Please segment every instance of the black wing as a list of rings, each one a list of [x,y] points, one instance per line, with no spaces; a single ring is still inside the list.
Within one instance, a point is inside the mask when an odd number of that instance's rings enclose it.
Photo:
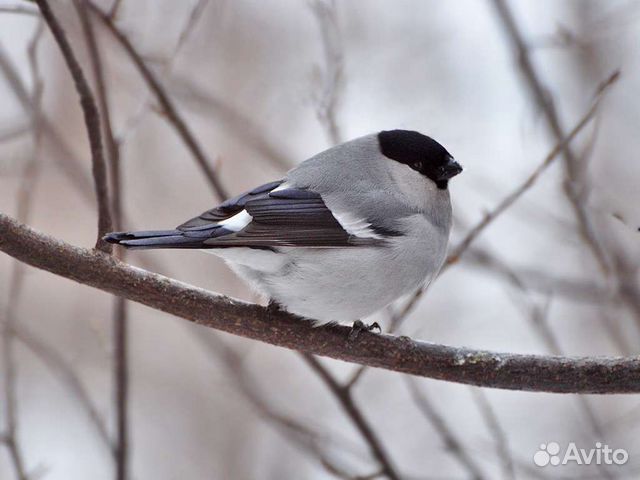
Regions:
[[[279,180],[256,187],[252,190],[226,200],[218,206],[212,209],[206,211],[197,217],[193,218],[177,227],[178,230],[185,230],[194,227],[204,226],[227,219],[240,212],[245,208],[245,204],[250,200],[263,197],[282,184],[284,180]]]
[[[282,180],[263,185],[233,198],[169,231],[114,232],[105,236],[105,240],[122,245],[128,248],[197,248],[201,249],[229,247],[271,248],[276,247],[347,247],[378,244],[381,240],[374,238],[361,238],[348,233],[336,219],[319,194],[307,189],[289,188],[273,191],[284,182]],[[243,225],[224,223],[239,213],[247,223]]]
[[[248,196],[237,197],[230,205],[234,206],[234,214],[244,210],[251,216],[251,220],[243,229],[236,232],[229,231],[224,225],[220,226],[217,219],[222,214],[228,215],[227,201],[216,209],[206,212],[202,215],[178,227],[186,236],[197,235],[208,236],[203,242],[202,248],[213,248],[239,246],[256,247],[276,247],[280,246],[305,247],[345,247],[375,244],[377,240],[370,238],[360,238],[350,234],[341,226],[318,193],[305,189],[289,188],[275,191],[261,191]]]

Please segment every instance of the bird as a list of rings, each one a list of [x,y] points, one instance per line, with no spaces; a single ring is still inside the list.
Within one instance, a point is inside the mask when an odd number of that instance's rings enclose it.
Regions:
[[[376,323],[367,326],[362,320],[402,297],[430,283],[439,271],[445,261],[452,220],[449,181],[462,171],[462,167],[444,147],[429,136],[410,130],[385,130],[354,139],[328,149],[302,162],[280,179],[259,186],[225,201],[173,229],[108,233],[103,240],[130,249],[197,249],[221,257],[233,271],[270,300],[270,306],[312,321],[317,327],[329,323],[350,324],[355,333],[381,327]]]

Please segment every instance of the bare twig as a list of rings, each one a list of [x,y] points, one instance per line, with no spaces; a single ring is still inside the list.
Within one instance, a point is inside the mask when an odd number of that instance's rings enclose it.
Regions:
[[[31,133],[31,124],[22,124],[7,128],[0,132],[0,143],[7,142],[21,137]]]
[[[509,449],[506,433],[502,427],[496,414],[484,391],[476,388],[471,388],[472,394],[486,424],[493,437],[495,442],[497,458],[502,462],[503,478],[508,479],[515,479],[515,469],[512,456]]]
[[[278,171],[287,171],[295,165],[280,145],[274,142],[263,133],[260,127],[253,119],[234,108],[230,104],[206,91],[191,79],[185,76],[179,76],[172,81],[172,91],[181,98],[182,102],[194,109],[207,115],[216,115],[220,125],[242,140],[243,144],[250,146],[258,153],[262,154]]]
[[[87,176],[82,173],[82,166],[75,158],[70,147],[52,122],[40,111],[36,117],[36,108],[24,82],[20,77],[17,69],[0,45],[0,68],[21,106],[29,116],[31,122],[38,121],[45,135],[52,143],[54,148],[61,155],[52,155],[63,173],[69,178],[71,182],[88,201],[92,201],[93,194],[91,184]]]
[[[103,253],[74,246],[38,232],[0,213],[0,251],[30,265],[200,324],[249,338],[300,351],[410,374],[486,387],[565,393],[623,393],[640,392],[640,357],[562,357],[500,353],[420,342],[404,337],[364,333],[354,342],[348,342],[349,327],[337,325],[318,328],[286,312],[269,313],[267,308],[231,299],[123,263]]]
[[[153,93],[165,114],[167,119],[182,139],[206,177],[214,192],[219,199],[227,198],[227,193],[212,167],[212,162],[208,159],[200,145],[182,117],[164,88],[156,77],[145,63],[141,56],[131,42],[115,25],[109,15],[104,13],[89,1],[87,4],[92,11],[101,21],[126,52]]]
[[[129,381],[128,354],[128,311],[126,299],[118,296],[115,300],[113,313],[114,373],[115,384],[114,399],[116,414],[116,440],[115,444],[116,456],[116,480],[123,480],[128,479],[129,449],[128,402]]]
[[[3,438],[18,479],[25,480],[29,479],[24,464],[23,455],[17,438],[18,424],[18,418],[16,392],[17,367],[13,353],[13,330],[18,322],[16,312],[24,283],[25,271],[25,264],[18,262],[14,262],[9,282],[8,295],[6,307],[1,324],[2,330],[2,348],[4,371],[4,410],[6,422]],[[18,190],[17,199],[17,217],[23,221],[27,221],[30,215],[33,196],[35,187],[39,174],[39,149],[41,137],[41,123],[39,122],[43,89],[43,84],[40,74],[37,59],[37,48],[44,29],[40,21],[28,46],[28,56],[33,82],[33,91],[30,97],[33,101],[34,109],[34,114],[32,118],[33,144],[33,151],[30,159],[24,168],[23,179]]]
[[[87,14],[86,0],[73,0],[81,22],[96,87],[96,95],[100,113],[103,121],[105,143],[108,161],[109,176],[111,181],[111,206],[113,217],[113,225],[116,230],[122,229],[122,210],[120,190],[120,149],[113,130],[111,118],[111,113],[107,96],[102,56],[97,44],[93,26]]]
[[[83,72],[68,41],[65,33],[50,7],[47,0],[35,0],[61,51],[73,80],[80,99],[91,150],[94,184],[98,205],[98,236],[95,248],[108,253],[112,252],[112,246],[105,242],[102,238],[106,233],[112,230],[112,224],[109,206],[106,165],[103,154],[101,129],[98,109],[93,95]]]
[[[615,72],[598,87],[593,101],[590,107],[580,120],[567,136],[558,142],[541,163],[529,176],[525,181],[509,194],[475,226],[474,226],[452,251],[449,255],[440,273],[441,274],[458,261],[461,256],[481,233],[497,218],[502,214],[533,186],[539,177],[562,151],[582,130],[588,124],[595,114],[605,93],[619,78],[619,72]],[[419,289],[407,302],[393,320],[394,324],[400,324],[413,309],[426,289]]]
[[[541,308],[535,305],[529,306],[528,317],[534,329],[540,336],[549,352],[554,355],[564,355],[559,341],[554,332],[548,323],[548,317],[550,302],[550,298]],[[605,438],[605,433],[591,405],[585,396],[576,396],[577,400],[583,413],[587,419],[591,427],[594,438]]]
[[[333,376],[316,358],[309,354],[303,354],[303,358],[306,362],[318,375],[340,403],[345,412],[361,435],[369,447],[372,455],[379,463],[386,476],[393,480],[398,480],[401,478],[392,463],[382,443],[354,401],[350,390],[346,389],[337,382]]]
[[[5,420],[4,431],[1,436],[3,442],[7,448],[16,476],[20,480],[28,480],[22,452],[17,439],[17,410],[16,387],[16,364],[14,360],[12,336],[10,330],[11,317],[7,317],[0,319],[2,328],[2,360],[4,368],[3,380],[4,406],[3,411]],[[15,284],[15,274],[14,279],[11,284]]]
[[[482,471],[473,458],[468,453],[462,444],[455,435],[443,416],[438,412],[435,406],[419,389],[414,379],[406,377],[406,382],[412,397],[414,403],[419,409],[436,431],[444,443],[447,450],[461,465],[468,473],[473,480],[480,480],[486,478]]]
[[[343,52],[337,18],[337,9],[334,0],[314,0],[311,5],[321,36],[324,59],[324,67],[322,73],[322,86],[316,102],[316,113],[321,124],[324,128],[331,145],[336,145],[342,142],[336,116],[341,93],[343,89],[344,78],[343,67]]]
[[[11,14],[21,14],[39,17],[39,12],[35,9],[26,6],[20,5],[15,5],[13,6],[4,6],[0,7],[0,13]]]
[[[533,268],[515,267],[510,266],[484,248],[477,245],[468,249],[462,260],[472,266],[484,268],[487,273],[491,273],[503,278],[509,283],[521,290],[547,294],[551,292],[566,299],[578,302],[598,304],[609,301],[611,297],[610,289],[596,280],[577,277],[564,277]]]
[[[111,454],[115,457],[115,448],[110,439],[104,420],[98,411],[84,385],[72,366],[60,353],[22,326],[14,326],[11,333],[37,357],[41,360],[44,365],[66,386],[71,394],[75,397],[86,413],[91,423],[94,427],[99,437],[108,449]]]
[[[554,355],[564,355],[559,341],[553,330],[549,326],[548,319],[551,297],[540,307],[530,302],[524,297],[522,303],[525,307],[527,317],[535,330],[542,339],[548,351]],[[576,398],[578,404],[591,428],[593,438],[596,439],[606,438],[605,432],[591,404],[585,396],[579,395]],[[613,478],[603,464],[596,467],[601,471],[602,478]],[[520,292],[524,295],[528,293],[523,287]]]
[[[208,0],[198,0],[191,10],[185,25],[181,30],[179,36],[172,53],[170,60],[174,60],[178,55],[190,36],[193,32],[198,21],[202,15],[209,2]]]
[[[244,361],[240,355],[218,336],[211,334],[204,336],[199,334],[198,338],[206,347],[207,351],[221,361],[230,374],[228,378],[232,380],[238,390],[251,405],[256,413],[266,422],[271,425],[296,447],[313,456],[328,472],[343,478],[353,478],[343,467],[338,465],[335,461],[329,458],[322,445],[325,441],[324,436],[295,419],[278,411],[269,404],[259,390],[255,379],[251,377],[250,372],[244,365]],[[336,443],[334,439],[331,443]],[[344,450],[344,444],[341,449]]]
[[[193,33],[197,23],[201,16],[204,9],[208,3],[208,0],[199,0],[192,8],[187,20],[180,30],[178,38],[172,51],[166,57],[154,61],[161,64],[161,68],[158,68],[155,74],[157,78],[166,78],[172,70],[173,66],[180,54],[182,48]],[[148,89],[141,96],[139,106],[124,124],[119,135],[119,140],[123,141],[135,132],[138,124],[142,122],[142,119],[147,112],[153,112],[162,116],[164,113],[154,103],[149,101],[149,98],[155,97],[154,92]]]
[[[531,62],[529,50],[511,12],[505,0],[492,0],[498,15],[515,49],[518,59],[518,63],[534,101],[539,105],[544,113],[548,126],[556,141],[560,143],[565,136],[551,93],[544,85]],[[611,270],[610,262],[594,230],[590,216],[584,203],[584,192],[580,191],[577,185],[578,177],[579,160],[568,143],[564,143],[561,148],[568,179],[564,184],[565,193],[574,210],[582,236],[602,271],[608,274]]]
[[[49,120],[34,102],[29,93],[24,82],[18,74],[18,70],[3,50],[0,43],[0,69],[4,75],[22,107],[29,116],[32,125],[38,125],[42,131],[43,139],[50,140],[56,154],[51,156],[69,181],[87,201],[92,201],[94,195],[90,180],[82,173],[83,167],[75,157],[70,147],[53,122]],[[155,263],[148,258],[141,258],[139,263],[148,269],[157,270]],[[127,220],[125,212],[121,212],[122,222],[135,229],[131,222]]]
[[[616,71],[598,87],[594,100],[588,110],[581,119],[566,137],[561,138],[556,145],[541,163],[523,183],[508,195],[474,227],[470,230],[464,238],[450,254],[447,260],[447,265],[456,262],[473,241],[483,232],[485,228],[511,206],[526,192],[534,185],[538,178],[565,149],[590,121],[595,114],[605,93],[609,87],[615,83],[619,77],[619,72]]]
[[[127,339],[128,323],[128,312],[126,300],[121,297],[116,297],[114,303],[113,321],[114,365],[114,375],[115,385],[114,400],[116,415],[116,435],[115,450],[116,476],[117,480],[123,480],[127,479],[129,450],[128,431],[128,343]],[[73,0],[80,19],[88,49],[96,86],[97,96],[102,116],[109,162],[108,161],[112,188],[112,209],[114,217],[114,225],[118,231],[122,228],[122,204],[120,154],[120,149],[113,132],[105,79],[100,51],[97,44],[93,26],[88,14],[85,0]],[[124,252],[120,252],[120,258],[123,259]]]
[[[365,366],[359,366],[351,376],[344,384],[344,388],[348,389],[352,389],[361,378],[367,369],[367,367]]]
[[[117,16],[122,3],[122,0],[114,0],[114,1],[109,11],[108,15],[111,20],[115,20]]]

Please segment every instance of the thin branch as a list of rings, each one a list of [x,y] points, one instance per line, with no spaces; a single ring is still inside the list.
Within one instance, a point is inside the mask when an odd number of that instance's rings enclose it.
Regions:
[[[83,174],[82,165],[75,158],[71,148],[53,123],[35,105],[22,78],[18,75],[18,70],[0,44],[0,69],[20,104],[29,117],[32,123],[39,122],[45,137],[50,140],[59,155],[51,155],[52,159],[56,162],[61,170],[87,201],[93,201],[93,192],[91,184],[87,176]]]
[[[447,260],[447,265],[456,262],[469,246],[486,228],[490,224],[506,210],[510,207],[526,192],[534,185],[539,177],[566,148],[590,121],[595,114],[599,106],[605,92],[616,82],[619,77],[619,72],[616,71],[605,80],[598,88],[593,102],[588,110],[581,119],[566,137],[561,138],[555,146],[541,163],[523,183],[508,195],[490,212],[486,214],[482,220],[475,227],[470,230],[464,238],[450,254]]]
[[[188,38],[193,32],[198,21],[202,15],[205,9],[209,4],[209,0],[198,0],[191,10],[185,25],[181,30],[170,58],[171,63],[178,55],[186,43]]]
[[[81,196],[89,202],[93,201],[94,194],[89,178],[83,174],[83,166],[76,158],[71,148],[54,123],[50,120],[45,115],[33,101],[30,95],[25,83],[19,75],[16,67],[2,48],[0,43],[0,68],[21,106],[28,115],[33,126],[37,125],[42,131],[43,139],[49,140],[56,154],[51,157]],[[155,262],[147,257],[137,259],[141,265],[148,269],[157,270]],[[122,223],[128,225],[134,230],[135,226],[127,218],[125,212],[122,212]]]
[[[13,350],[14,346],[14,339],[13,330],[18,323],[17,310],[24,283],[26,267],[22,262],[13,262],[9,283],[7,305],[1,322],[2,336],[2,354],[4,370],[4,410],[6,422],[3,437],[18,480],[28,480],[21,448],[18,442],[18,404],[16,396],[17,368]],[[37,58],[37,49],[44,30],[43,23],[39,21],[34,36],[29,42],[27,51],[33,84],[33,90],[31,94],[25,93],[33,101],[34,113],[31,124],[33,135],[33,152],[24,169],[22,182],[20,183],[17,195],[17,217],[23,221],[28,221],[30,216],[34,191],[40,171],[39,152],[41,137],[41,125],[39,121],[42,101],[43,83],[40,73]]]
[[[344,387],[344,388],[348,389],[352,389],[361,378],[367,369],[367,367],[363,365],[359,366],[349,379],[345,382]]]
[[[471,387],[471,391],[477,405],[486,424],[494,439],[495,443],[497,458],[502,462],[503,478],[512,480],[516,478],[514,465],[512,456],[509,449],[509,445],[506,433],[502,427],[496,413],[483,390]]]
[[[261,418],[285,437],[294,446],[313,456],[328,472],[341,478],[354,478],[342,466],[338,466],[335,461],[331,460],[325,452],[322,446],[324,436],[318,433],[297,420],[278,411],[269,404],[259,390],[256,381],[251,375],[249,369],[245,368],[242,356],[216,335],[210,334],[205,336],[198,334],[198,339],[206,346],[207,352],[216,357],[230,373],[228,377]],[[345,450],[343,445],[340,449]]]
[[[111,454],[115,457],[115,447],[111,441],[104,421],[97,408],[94,404],[87,390],[71,364],[58,352],[25,328],[22,326],[14,326],[11,333],[36,356],[42,361],[43,365],[47,367],[65,386],[77,400],[87,415],[91,424],[95,427],[96,432]]]
[[[128,409],[129,387],[128,336],[128,311],[126,299],[117,296],[114,303],[113,322],[113,338],[114,348],[113,355],[114,359],[113,374],[115,381],[114,401],[116,414],[116,439],[115,446],[116,476],[116,480],[125,480],[128,476],[129,454],[129,438]]]
[[[514,46],[518,60],[518,64],[534,101],[538,104],[544,113],[548,126],[556,141],[560,142],[565,136],[559,117],[550,92],[544,85],[532,63],[529,50],[511,12],[505,0],[492,0],[502,24]],[[580,232],[602,271],[607,275],[611,270],[610,262],[594,230],[591,218],[584,203],[584,194],[577,187],[579,160],[568,143],[564,143],[561,148],[568,179],[564,184],[564,190],[577,218]]]
[[[590,303],[598,305],[611,300],[611,291],[605,286],[594,280],[575,277],[563,277],[539,270],[525,267],[513,268],[500,259],[492,255],[487,249],[477,246],[468,249],[462,260],[471,266],[484,268],[486,272],[502,277],[509,283],[521,290],[547,294],[551,292],[558,296],[578,302]]]
[[[340,403],[346,414],[369,447],[372,455],[379,463],[386,476],[392,480],[398,480],[401,478],[392,463],[381,441],[368,422],[354,401],[350,390],[343,387],[338,383],[332,375],[316,358],[309,354],[303,354],[302,357],[305,361],[318,375]]]
[[[442,415],[437,410],[434,404],[420,391],[415,380],[409,377],[405,377],[407,385],[414,403],[419,409],[436,431],[444,443],[447,451],[453,455],[460,464],[468,473],[473,480],[480,480],[486,478],[482,471],[453,432]]]
[[[114,0],[114,1],[109,11],[108,15],[111,20],[115,20],[119,12],[122,2],[122,0]]]
[[[28,124],[13,126],[0,132],[0,143],[8,142],[22,137],[26,135],[31,133],[32,129],[32,125],[30,123],[26,123]]]
[[[3,381],[3,392],[4,416],[5,420],[4,431],[1,436],[4,444],[7,448],[16,476],[20,480],[28,480],[22,452],[17,440],[17,415],[16,382],[16,364],[13,352],[13,339],[10,331],[12,320],[8,315],[0,320],[2,332],[2,345]],[[15,283],[15,277],[11,284]]]
[[[542,339],[547,349],[551,354],[559,356],[564,354],[558,339],[548,322],[548,317],[551,300],[550,297],[540,308],[536,305],[528,306],[528,318],[534,329]],[[591,427],[594,438],[606,438],[605,433],[591,405],[585,396],[577,396],[576,398],[584,415],[587,419]],[[607,473],[603,472],[603,475],[609,478]]]
[[[212,163],[205,153],[164,88],[156,77],[145,63],[141,56],[131,42],[115,25],[109,15],[104,13],[97,7],[87,1],[88,6],[118,42],[126,52],[153,93],[170,123],[182,139],[206,177],[216,196],[220,199],[226,199],[228,195],[212,167]]]
[[[61,51],[74,82],[75,87],[80,99],[91,150],[93,178],[98,205],[98,236],[95,248],[107,253],[112,252],[112,246],[105,242],[102,238],[107,232],[112,231],[112,221],[109,206],[106,163],[103,155],[101,130],[99,112],[93,95],[83,72],[68,41],[64,30],[58,21],[50,7],[47,0],[35,0]]]
[[[161,64],[161,68],[157,69],[155,74],[157,78],[166,78],[171,71],[183,47],[192,34],[197,22],[200,18],[203,10],[208,3],[208,0],[199,0],[192,8],[187,20],[180,30],[178,37],[170,54],[161,59],[155,60],[155,62]],[[118,136],[121,142],[134,134],[138,126],[142,121],[145,114],[150,111],[163,116],[164,112],[159,109],[154,102],[149,102],[148,97],[155,97],[154,93],[149,89],[142,93],[139,103],[139,107],[135,109],[134,113],[126,120],[121,128],[121,132]]]
[[[182,102],[194,110],[204,113],[209,116],[214,115],[220,120],[219,125],[226,128],[233,134],[242,140],[243,144],[249,146],[262,155],[270,162],[273,167],[279,171],[287,171],[295,165],[290,156],[285,153],[280,145],[263,133],[261,127],[250,117],[237,110],[227,102],[206,91],[190,78],[184,75],[175,77],[172,81],[172,91],[181,98]]]
[[[36,231],[0,213],[0,250],[27,264],[203,325],[237,335],[304,352],[415,375],[480,386],[509,389],[566,393],[640,393],[640,357],[565,357],[501,353],[415,341],[409,338],[363,332],[356,342],[348,341],[349,327],[337,325],[315,328],[312,323],[285,312],[270,313],[266,307],[246,303],[220,295],[128,265],[100,252],[74,246]]]
[[[114,403],[116,415],[116,436],[115,449],[116,479],[123,480],[127,478],[129,453],[128,412],[129,371],[128,362],[128,310],[126,300],[121,297],[115,297],[113,317],[114,369],[115,388],[114,397]],[[74,4],[78,13],[82,26],[88,50],[95,81],[98,101],[102,115],[102,125],[104,129],[109,162],[108,163],[112,188],[112,209],[114,217],[114,225],[118,231],[122,228],[122,204],[120,154],[120,149],[113,132],[109,104],[107,96],[106,83],[100,51],[98,47],[92,23],[88,13],[85,0],[74,0]],[[120,251],[120,258],[124,259],[124,251]]]
[[[341,136],[336,117],[341,93],[344,87],[343,52],[337,18],[337,8],[334,0],[313,0],[310,5],[315,17],[320,32],[324,57],[324,67],[322,73],[322,85],[316,103],[316,113],[321,124],[324,128],[331,145],[336,145],[342,142]]]
[[[507,196],[475,226],[471,229],[459,244],[452,250],[439,274],[447,270],[452,264],[456,263],[463,254],[480,234],[497,218],[501,215],[532,187],[540,176],[563,150],[582,130],[588,124],[595,114],[606,92],[619,79],[619,72],[616,71],[598,87],[593,101],[590,107],[580,120],[567,136],[558,142],[541,163],[529,176],[526,180]],[[395,316],[393,321],[396,325],[401,323],[413,309],[425,291],[424,287],[418,290],[405,304],[399,313]]]
[[[109,176],[111,180],[113,225],[116,230],[122,229],[120,186],[120,149],[113,130],[109,105],[106,88],[106,83],[101,52],[98,47],[93,26],[88,16],[85,0],[73,0],[80,19],[89,56],[96,88],[96,95],[100,113],[102,117],[106,150],[108,160]]]
[[[26,6],[20,5],[16,5],[12,6],[4,6],[0,7],[0,13],[5,14],[21,14],[33,16],[38,17],[40,16],[38,10]]]

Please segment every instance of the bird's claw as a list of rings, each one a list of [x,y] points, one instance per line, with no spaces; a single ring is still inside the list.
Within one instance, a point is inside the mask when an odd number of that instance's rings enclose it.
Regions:
[[[270,300],[267,306],[267,319],[270,321],[280,312],[283,310],[281,306],[276,302],[272,300]]]
[[[348,337],[349,340],[352,341],[356,340],[362,331],[366,331],[370,332],[377,329],[380,334],[382,332],[380,325],[376,322],[368,325],[360,320],[356,320],[353,325]]]

